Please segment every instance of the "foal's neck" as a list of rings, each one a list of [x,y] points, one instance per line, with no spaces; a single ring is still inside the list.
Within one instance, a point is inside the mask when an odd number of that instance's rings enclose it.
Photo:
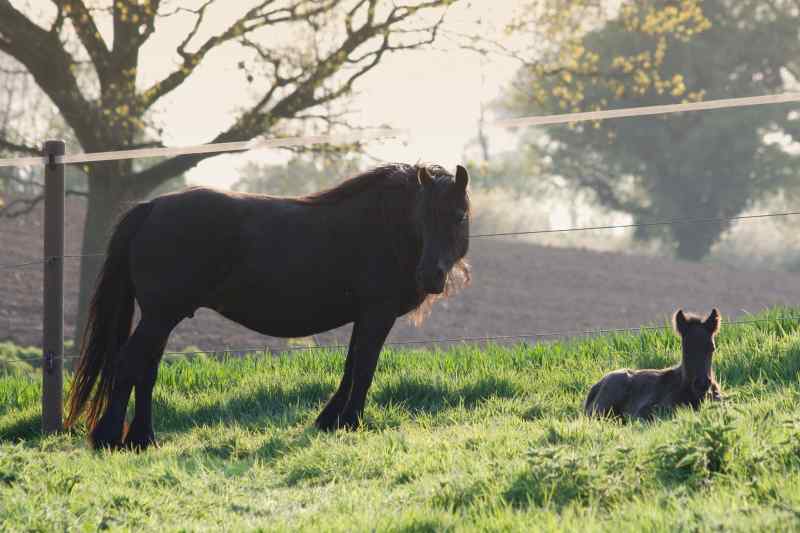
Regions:
[[[686,365],[682,359],[680,366],[676,367],[679,373],[682,386],[689,386],[692,382],[696,376],[691,373]]]
[[[678,372],[680,377],[681,387],[691,389],[694,382],[698,377],[706,377],[713,384],[714,378],[713,368],[709,366],[709,372],[707,376],[700,376],[698,372],[692,372],[690,369],[691,365],[686,365],[686,354],[682,352],[682,357],[680,365],[679,365],[673,369]]]

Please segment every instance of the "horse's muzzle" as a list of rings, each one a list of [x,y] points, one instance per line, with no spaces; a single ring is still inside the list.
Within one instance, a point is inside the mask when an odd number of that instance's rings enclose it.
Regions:
[[[422,269],[417,269],[417,284],[428,294],[440,294],[444,291],[446,283],[447,273],[443,268],[437,266],[427,271],[427,272]]]

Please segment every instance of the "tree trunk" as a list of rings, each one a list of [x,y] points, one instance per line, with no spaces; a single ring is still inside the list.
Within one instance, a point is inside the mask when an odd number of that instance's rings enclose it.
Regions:
[[[130,161],[98,163],[89,171],[89,193],[81,252],[79,298],[74,337],[76,345],[80,343],[86,323],[90,303],[99,273],[105,259],[104,255],[106,251],[107,242],[120,215],[130,207],[130,202],[135,201],[129,188],[124,181],[130,173]]]
[[[724,230],[723,224],[719,222],[704,223],[693,224],[691,223],[680,224],[676,224],[671,227],[671,232],[674,238],[677,242],[676,254],[679,259],[691,261],[700,261],[709,253],[710,249],[720,238]]]

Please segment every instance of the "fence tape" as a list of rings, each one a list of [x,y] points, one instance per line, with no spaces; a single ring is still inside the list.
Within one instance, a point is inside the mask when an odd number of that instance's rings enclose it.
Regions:
[[[165,148],[151,148],[76,154],[55,157],[55,164],[69,164],[117,160],[245,151],[269,148],[303,146],[326,143],[336,144],[384,138],[392,138],[410,135],[407,130],[384,128],[337,135],[305,136],[265,139],[257,138],[249,141],[209,144],[185,147]],[[609,110],[550,115],[521,117],[494,121],[489,124],[500,127],[512,128],[547,125],[675,113],[796,102],[800,102],[800,92],[789,92],[779,94],[762,96],[733,98],[674,104],[647,106]],[[44,157],[29,157],[0,159],[0,167],[23,167],[47,164],[48,159]]]
[[[368,140],[402,137],[408,134],[407,130],[385,128],[335,135],[301,136],[265,139],[259,138],[241,142],[217,143],[184,147],[162,148],[149,148],[65,155],[54,157],[55,164],[69,164],[160,157],[168,157],[214,153],[237,152],[271,148],[301,146],[308,146],[318,144],[340,144]],[[45,157],[29,157],[13,159],[0,159],[0,167],[23,167],[48,164],[49,160]]]
[[[659,105],[565,114],[523,117],[493,121],[491,125],[510,128],[525,127],[601,120],[675,113],[681,112],[710,110],[794,102],[800,102],[800,92],[789,92],[773,95],[733,98],[674,104]]]

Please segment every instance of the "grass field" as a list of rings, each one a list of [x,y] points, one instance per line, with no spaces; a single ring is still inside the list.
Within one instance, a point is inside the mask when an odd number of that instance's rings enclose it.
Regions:
[[[638,531],[800,530],[800,328],[797,323],[778,319],[799,311],[777,310],[755,318],[771,319],[754,325],[722,328],[714,367],[728,399],[695,412],[683,410],[650,423],[623,423],[585,419],[580,410],[587,388],[605,372],[620,367],[665,367],[678,359],[679,341],[670,331],[650,331],[547,344],[453,348],[445,351],[384,351],[370,396],[363,431],[323,435],[310,425],[338,380],[343,359],[341,353],[300,352],[290,356],[219,361],[199,359],[164,364],[156,391],[156,427],[162,447],[139,454],[89,451],[80,434],[37,437],[40,388],[35,373],[12,363],[0,381],[0,531],[188,530],[427,531],[495,530]],[[0,345],[0,357],[14,358],[13,347]]]

